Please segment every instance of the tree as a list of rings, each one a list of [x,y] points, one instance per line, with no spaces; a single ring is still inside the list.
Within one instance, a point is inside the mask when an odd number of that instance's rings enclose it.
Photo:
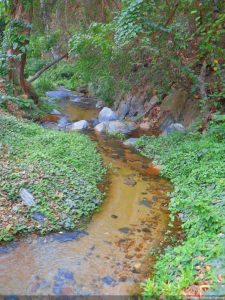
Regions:
[[[28,98],[33,99],[36,104],[38,103],[38,97],[33,88],[29,82],[25,80],[24,71],[27,57],[27,53],[29,42],[33,13],[33,1],[29,0],[11,0],[9,4],[9,12],[10,20],[5,33],[6,38],[8,47],[7,46],[8,66],[8,77],[10,82],[12,83],[15,95],[25,94]]]

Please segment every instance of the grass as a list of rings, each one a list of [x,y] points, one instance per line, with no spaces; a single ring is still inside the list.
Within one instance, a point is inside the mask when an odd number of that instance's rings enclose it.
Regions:
[[[144,295],[149,297],[154,295],[158,295],[178,297],[185,294],[200,295],[201,287],[206,290],[206,294],[224,295],[225,291],[221,288],[225,283],[225,124],[217,125],[209,129],[206,135],[202,136],[200,133],[174,134],[167,137],[142,137],[136,144],[137,149],[144,155],[154,160],[155,163],[162,166],[161,174],[170,179],[174,186],[174,190],[171,194],[170,208],[172,222],[178,213],[182,216],[182,227],[186,237],[182,243],[174,247],[168,247],[163,254],[160,255],[155,266],[155,274],[143,283]]]
[[[0,172],[1,176],[0,187],[0,210],[1,218],[0,241],[7,241],[12,239],[19,232],[26,232],[39,231],[42,235],[51,232],[55,232],[63,229],[68,230],[72,230],[80,226],[83,219],[91,215],[101,203],[103,199],[103,195],[98,188],[98,184],[104,179],[105,172],[100,155],[97,151],[94,143],[86,136],[73,132],[69,133],[49,130],[43,128],[34,123],[20,120],[3,113],[0,117]],[[28,207],[22,204],[19,194],[22,188],[27,189],[34,197],[36,202],[36,206]],[[45,216],[44,220],[41,224],[33,218],[34,213],[38,213]]]

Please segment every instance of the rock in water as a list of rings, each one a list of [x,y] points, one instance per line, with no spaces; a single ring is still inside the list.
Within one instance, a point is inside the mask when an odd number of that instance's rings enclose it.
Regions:
[[[185,132],[185,128],[182,124],[178,123],[173,123],[175,124],[172,124],[165,128],[165,129],[162,134],[164,136],[166,136],[174,132],[179,132],[183,133]]]
[[[110,121],[108,122],[102,122],[96,126],[95,125],[95,130],[98,132],[117,133],[120,133],[127,134],[134,130],[135,128],[135,124],[131,122],[114,121]]]
[[[104,107],[100,112],[98,118],[100,123],[103,122],[110,121],[114,121],[118,119],[117,115],[116,114],[116,113],[109,108],[108,107]]]
[[[107,122],[103,122],[95,126],[94,130],[95,128],[95,132],[96,131],[100,133],[106,132],[107,128]]]
[[[61,118],[58,122],[58,127],[61,128],[66,127],[64,126],[68,125],[68,121],[67,116],[66,118],[65,116]]]
[[[88,123],[86,120],[80,120],[82,121],[75,122],[72,124],[68,126],[68,128],[70,131],[83,130],[87,129],[89,124]]]
[[[34,200],[34,198],[32,194],[27,190],[26,189],[22,189],[20,192],[20,196],[23,202],[28,206],[35,206],[36,204]]]
[[[108,133],[115,133],[119,132],[120,133],[127,134],[131,132],[135,129],[135,124],[131,122],[114,121],[112,121],[108,123],[108,130],[107,128]]]

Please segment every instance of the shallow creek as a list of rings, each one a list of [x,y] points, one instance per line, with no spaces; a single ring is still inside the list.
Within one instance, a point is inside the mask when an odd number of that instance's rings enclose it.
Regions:
[[[19,240],[0,248],[0,294],[35,295],[130,295],[139,292],[139,284],[148,274],[153,264],[153,260],[149,252],[160,245],[163,240],[168,227],[169,220],[167,192],[171,189],[170,183],[159,176],[148,160],[142,157],[130,148],[126,147],[119,141],[115,139],[90,133],[90,137],[97,142],[100,151],[106,165],[112,165],[107,183],[107,195],[105,201],[98,212],[96,212],[85,230],[71,233],[54,234],[46,237],[31,236]],[[90,119],[98,114],[98,110],[79,107],[75,104],[69,102],[63,105],[65,112],[71,120]]]

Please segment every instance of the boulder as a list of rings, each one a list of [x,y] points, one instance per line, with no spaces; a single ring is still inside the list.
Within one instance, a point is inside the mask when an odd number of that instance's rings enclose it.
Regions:
[[[89,124],[88,123],[86,120],[80,120],[82,121],[75,122],[68,126],[68,129],[71,131],[76,131],[83,130],[87,129]]]
[[[23,188],[20,192],[20,196],[25,205],[30,206],[35,206],[36,204],[33,196],[28,190],[24,189]]]
[[[116,120],[118,121],[102,122],[96,126],[95,125],[95,129],[97,132],[116,133],[120,133],[127,134],[135,130],[135,123],[131,122],[124,122],[120,121]]]
[[[109,108],[108,107],[104,107],[100,112],[98,118],[100,123],[102,122],[113,121],[118,119],[118,118],[115,112],[113,111]]]
[[[98,119],[94,118],[90,120],[91,125],[94,127],[98,125],[99,123]]]
[[[65,116],[61,118],[58,122],[58,127],[61,128],[66,127],[67,126],[69,122],[67,118],[67,116],[66,118]]]
[[[107,122],[104,122],[100,123],[94,127],[95,131],[101,133],[106,132],[107,126]]]
[[[127,134],[135,130],[135,123],[131,122],[114,121],[110,121],[112,122],[108,122],[108,126],[107,131],[109,133],[115,133],[119,132],[120,133]]]
[[[174,132],[179,132],[183,133],[185,132],[185,128],[182,124],[178,123],[174,123],[165,128],[162,134],[164,136],[166,136]]]

